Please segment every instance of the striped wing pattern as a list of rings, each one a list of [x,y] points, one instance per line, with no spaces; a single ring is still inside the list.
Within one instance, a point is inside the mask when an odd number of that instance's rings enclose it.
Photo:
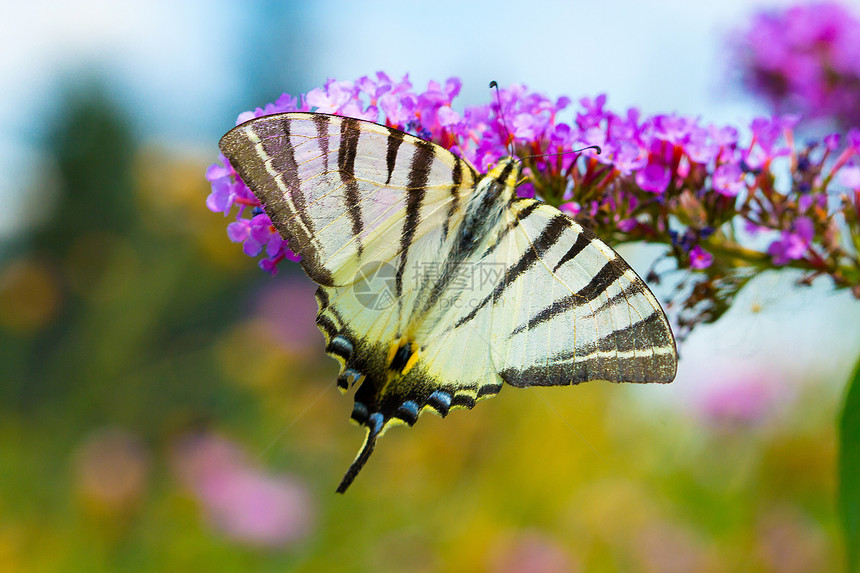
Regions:
[[[477,400],[498,394],[503,382],[516,386],[573,384],[590,380],[625,382],[671,382],[678,362],[673,337],[662,309],[643,281],[610,247],[557,209],[532,199],[516,199],[515,187],[520,175],[520,164],[508,157],[480,178],[470,165],[441,147],[393,129],[362,120],[312,113],[287,113],[255,119],[234,128],[220,141],[223,153],[261,203],[290,248],[302,256],[303,269],[318,283],[318,324],[326,339],[326,350],[342,364],[337,386],[344,391],[357,384],[352,420],[368,428],[365,442],[337,490],[344,492],[372,453],[377,438],[394,423],[414,424],[426,408],[444,416],[454,408],[472,408]]]
[[[531,199],[516,201],[510,208],[510,219],[518,222],[516,232],[510,234],[508,259],[516,262],[491,298],[493,322],[491,345],[496,370],[504,381],[513,386],[564,385],[596,380],[619,382],[670,382],[675,378],[677,360],[674,339],[662,308],[646,285],[621,257],[592,233],[553,207]]]
[[[373,123],[331,115],[308,113],[285,113],[252,120],[234,128],[223,137],[219,146],[242,179],[260,200],[273,223],[295,252],[301,256],[304,269],[315,282],[328,286],[350,284],[364,265],[393,260],[399,252],[408,250],[413,241],[427,232],[442,232],[453,225],[461,193],[475,185],[476,173],[472,167],[443,148],[402,132]]]

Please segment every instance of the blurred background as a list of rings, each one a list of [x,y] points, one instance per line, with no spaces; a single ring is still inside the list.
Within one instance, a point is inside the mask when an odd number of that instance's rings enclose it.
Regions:
[[[720,322],[701,327],[680,347],[682,359],[678,380],[667,387],[588,386],[522,391],[510,388],[469,412],[457,411],[444,420],[427,415],[413,428],[391,430],[346,496],[333,493],[365,434],[346,422],[353,403],[335,390],[336,363],[323,354],[312,285],[296,268],[271,279],[226,238],[226,219],[207,210],[205,168],[217,159],[217,141],[242,111],[322,85],[327,78],[352,79],[381,70],[396,78],[407,73],[419,90],[431,79],[463,78],[460,106],[486,102],[490,79],[575,98],[607,92],[613,110],[636,106],[645,113],[678,112],[743,127],[770,108],[743,90],[730,47],[756,11],[788,2],[587,1],[415,2],[151,1],[145,2],[5,2],[6,24],[0,43],[0,202],[0,571],[590,571],[837,571],[843,555],[834,508],[835,416],[860,344],[858,301],[823,284],[799,290],[787,274],[759,276]],[[649,264],[647,252],[628,251],[642,275]],[[843,4],[860,15],[860,1]]]

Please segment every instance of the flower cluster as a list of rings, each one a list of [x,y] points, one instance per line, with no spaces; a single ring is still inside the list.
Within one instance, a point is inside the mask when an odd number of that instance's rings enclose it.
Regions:
[[[860,126],[860,22],[845,8],[834,2],[821,2],[794,6],[781,11],[770,11],[757,14],[748,29],[740,34],[735,50],[743,71],[744,82],[752,91],[761,95],[778,111],[801,113],[805,119],[823,119],[832,121],[844,128]]]
[[[274,104],[240,115],[239,122],[265,114],[297,110],[326,112],[368,119],[418,135],[446,147],[483,170],[511,151],[521,158],[530,182],[519,189],[522,195],[535,195],[581,221],[612,245],[634,241],[663,243],[676,268],[693,270],[676,290],[677,320],[684,328],[717,318],[756,269],[791,267],[806,271],[805,280],[828,274],[837,287],[849,287],[860,298],[860,163],[860,130],[799,146],[794,143],[795,117],[758,118],[750,124],[748,136],[735,127],[706,124],[695,118],[671,114],[644,117],[634,108],[620,114],[606,108],[606,95],[582,99],[572,111],[570,98],[552,99],[518,85],[499,90],[496,102],[455,111],[451,103],[461,88],[459,79],[430,83],[424,92],[415,92],[406,77],[397,83],[381,73],[352,82],[332,80],[297,99],[285,95]],[[228,213],[236,206],[238,217],[227,229],[232,240],[244,242],[245,253],[255,256],[266,250],[261,266],[273,272],[283,258],[295,258],[261,211],[258,203],[223,157],[206,172],[213,188],[207,203],[212,211]],[[602,147],[602,154],[592,149],[577,150],[593,144]],[[648,278],[660,279],[654,271]]]

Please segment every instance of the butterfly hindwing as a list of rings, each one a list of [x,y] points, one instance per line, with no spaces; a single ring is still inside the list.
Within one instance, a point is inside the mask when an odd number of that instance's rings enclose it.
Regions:
[[[620,256],[592,233],[553,207],[530,199],[515,201],[511,208],[509,222],[518,221],[516,228],[509,235],[509,256],[520,264],[503,281],[505,288],[495,298],[492,343],[494,363],[501,377],[512,386],[562,385],[594,380],[618,382],[670,382],[675,376],[677,359],[673,335],[661,307],[647,286]]]
[[[415,241],[404,269],[402,293],[395,298],[398,259],[367,272],[353,284],[341,287],[320,287],[317,297],[320,307],[318,321],[328,340],[327,350],[340,360],[346,375],[339,378],[342,390],[359,379],[360,383],[355,396],[358,412],[382,413],[383,429],[390,423],[405,422],[411,425],[425,406],[445,416],[451,408],[471,408],[479,398],[491,396],[498,392],[501,382],[494,372],[486,335],[490,327],[488,315],[464,328],[451,327],[467,315],[478,293],[469,287],[475,267],[467,261],[446,269],[439,256],[450,250],[455,237],[439,242],[440,236],[429,232]],[[339,349],[352,347],[348,355]],[[446,288],[433,290],[440,284],[446,284]],[[398,350],[405,358],[397,359]],[[333,346],[329,341],[338,338]]]

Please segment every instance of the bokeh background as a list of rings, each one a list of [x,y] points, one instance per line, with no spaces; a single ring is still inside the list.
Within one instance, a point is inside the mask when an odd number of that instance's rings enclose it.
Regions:
[[[205,209],[205,168],[217,158],[217,142],[241,111],[321,85],[329,77],[353,79],[382,69],[395,78],[407,73],[417,87],[455,75],[463,80],[462,106],[487,101],[489,79],[576,98],[607,92],[611,108],[639,107],[644,113],[678,112],[741,127],[768,108],[741,90],[729,45],[757,9],[784,3],[655,1],[399,2],[155,1],[7,2],[0,46],[0,348],[0,571],[655,571],[839,571],[843,556],[834,506],[835,418],[860,342],[858,302],[821,284],[799,290],[787,274],[762,275],[749,286],[723,320],[698,329],[681,346],[680,377],[666,387],[587,386],[523,391],[510,388],[469,412],[457,411],[444,420],[427,415],[414,428],[388,432],[347,496],[333,491],[364,435],[347,421],[352,403],[335,389],[336,363],[323,354],[311,284],[296,268],[271,279],[225,237],[226,219]],[[644,275],[652,253],[636,248],[622,251]],[[860,14],[860,1],[845,4]]]

